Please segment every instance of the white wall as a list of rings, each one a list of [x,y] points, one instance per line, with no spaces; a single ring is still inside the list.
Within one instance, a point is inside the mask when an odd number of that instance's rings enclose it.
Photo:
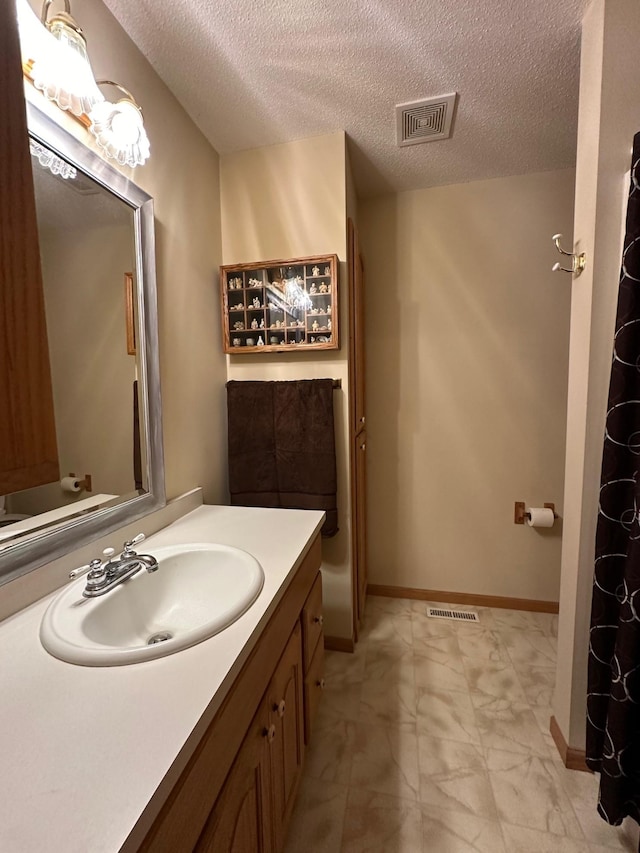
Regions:
[[[557,230],[572,235],[573,171],[565,170],[407,192],[359,202],[359,224],[366,269],[367,411],[369,581],[377,584],[552,601],[558,600],[561,524],[550,530],[535,530],[513,524],[515,500],[539,506],[549,500],[562,509],[570,283],[567,277],[550,272],[556,256],[550,237]]]
[[[339,532],[334,538],[323,540],[323,589],[326,635],[346,638],[352,637],[348,439],[347,287],[346,282],[346,195],[345,136],[339,133],[226,155],[221,158],[221,194],[223,262],[228,264],[336,253],[340,261],[340,350],[303,353],[231,355],[227,357],[227,376],[235,380],[274,380],[330,377],[342,380],[342,390],[334,392],[338,481]]]
[[[133,383],[136,377],[136,357],[127,353],[124,288],[124,273],[135,271],[132,225],[79,227],[75,225],[72,243],[66,230],[40,230],[40,245],[59,461],[62,477],[72,472],[81,478],[87,473],[92,475],[92,492],[123,495],[134,491],[133,450]],[[66,493],[55,483],[26,491],[11,497],[11,511],[36,514],[88,497],[86,492]]]
[[[635,0],[594,0],[583,18],[575,209],[575,247],[586,252],[587,264],[584,273],[574,281],[572,290],[568,412],[566,442],[565,531],[563,539],[557,680],[553,706],[556,719],[568,745],[576,749],[584,749],[585,733],[588,638],[600,472],[617,297],[627,173],[630,166],[633,135],[637,132],[640,119],[640,79],[634,59],[640,38],[640,7]]]

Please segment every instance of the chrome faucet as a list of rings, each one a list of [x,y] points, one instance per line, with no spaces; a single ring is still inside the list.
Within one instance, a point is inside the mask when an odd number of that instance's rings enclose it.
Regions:
[[[103,552],[104,560],[98,558],[91,560],[89,564],[74,570],[69,574],[70,579],[74,579],[86,573],[87,577],[86,586],[82,593],[85,598],[97,597],[105,594],[130,578],[143,568],[149,573],[154,572],[158,569],[158,562],[152,555],[138,554],[132,547],[145,539],[145,535],[141,533],[131,540],[125,542],[121,554],[114,560],[115,548],[106,548]]]

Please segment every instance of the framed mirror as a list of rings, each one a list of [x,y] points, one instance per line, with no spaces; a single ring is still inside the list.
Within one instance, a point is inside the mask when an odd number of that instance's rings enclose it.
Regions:
[[[58,475],[32,487],[11,491],[8,479],[0,490],[0,585],[7,582],[67,552],[165,505],[158,347],[153,199],[32,104],[26,103],[36,205],[41,265],[46,327],[41,333],[48,346],[50,378],[55,430],[49,441],[57,457],[52,468]],[[40,394],[39,388],[16,389],[16,393]],[[5,353],[6,357],[19,363],[20,353]]]

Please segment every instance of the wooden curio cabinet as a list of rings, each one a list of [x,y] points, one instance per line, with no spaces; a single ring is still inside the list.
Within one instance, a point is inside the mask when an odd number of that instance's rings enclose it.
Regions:
[[[339,348],[338,260],[336,254],[304,258],[222,266],[220,276],[224,352],[234,355],[261,352],[286,352],[294,350],[330,350]]]

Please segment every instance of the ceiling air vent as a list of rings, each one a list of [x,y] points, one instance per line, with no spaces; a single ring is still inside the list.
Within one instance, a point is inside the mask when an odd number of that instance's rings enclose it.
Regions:
[[[396,105],[397,129],[397,143],[400,147],[448,138],[451,133],[451,127],[456,99],[456,93],[447,95]]]

